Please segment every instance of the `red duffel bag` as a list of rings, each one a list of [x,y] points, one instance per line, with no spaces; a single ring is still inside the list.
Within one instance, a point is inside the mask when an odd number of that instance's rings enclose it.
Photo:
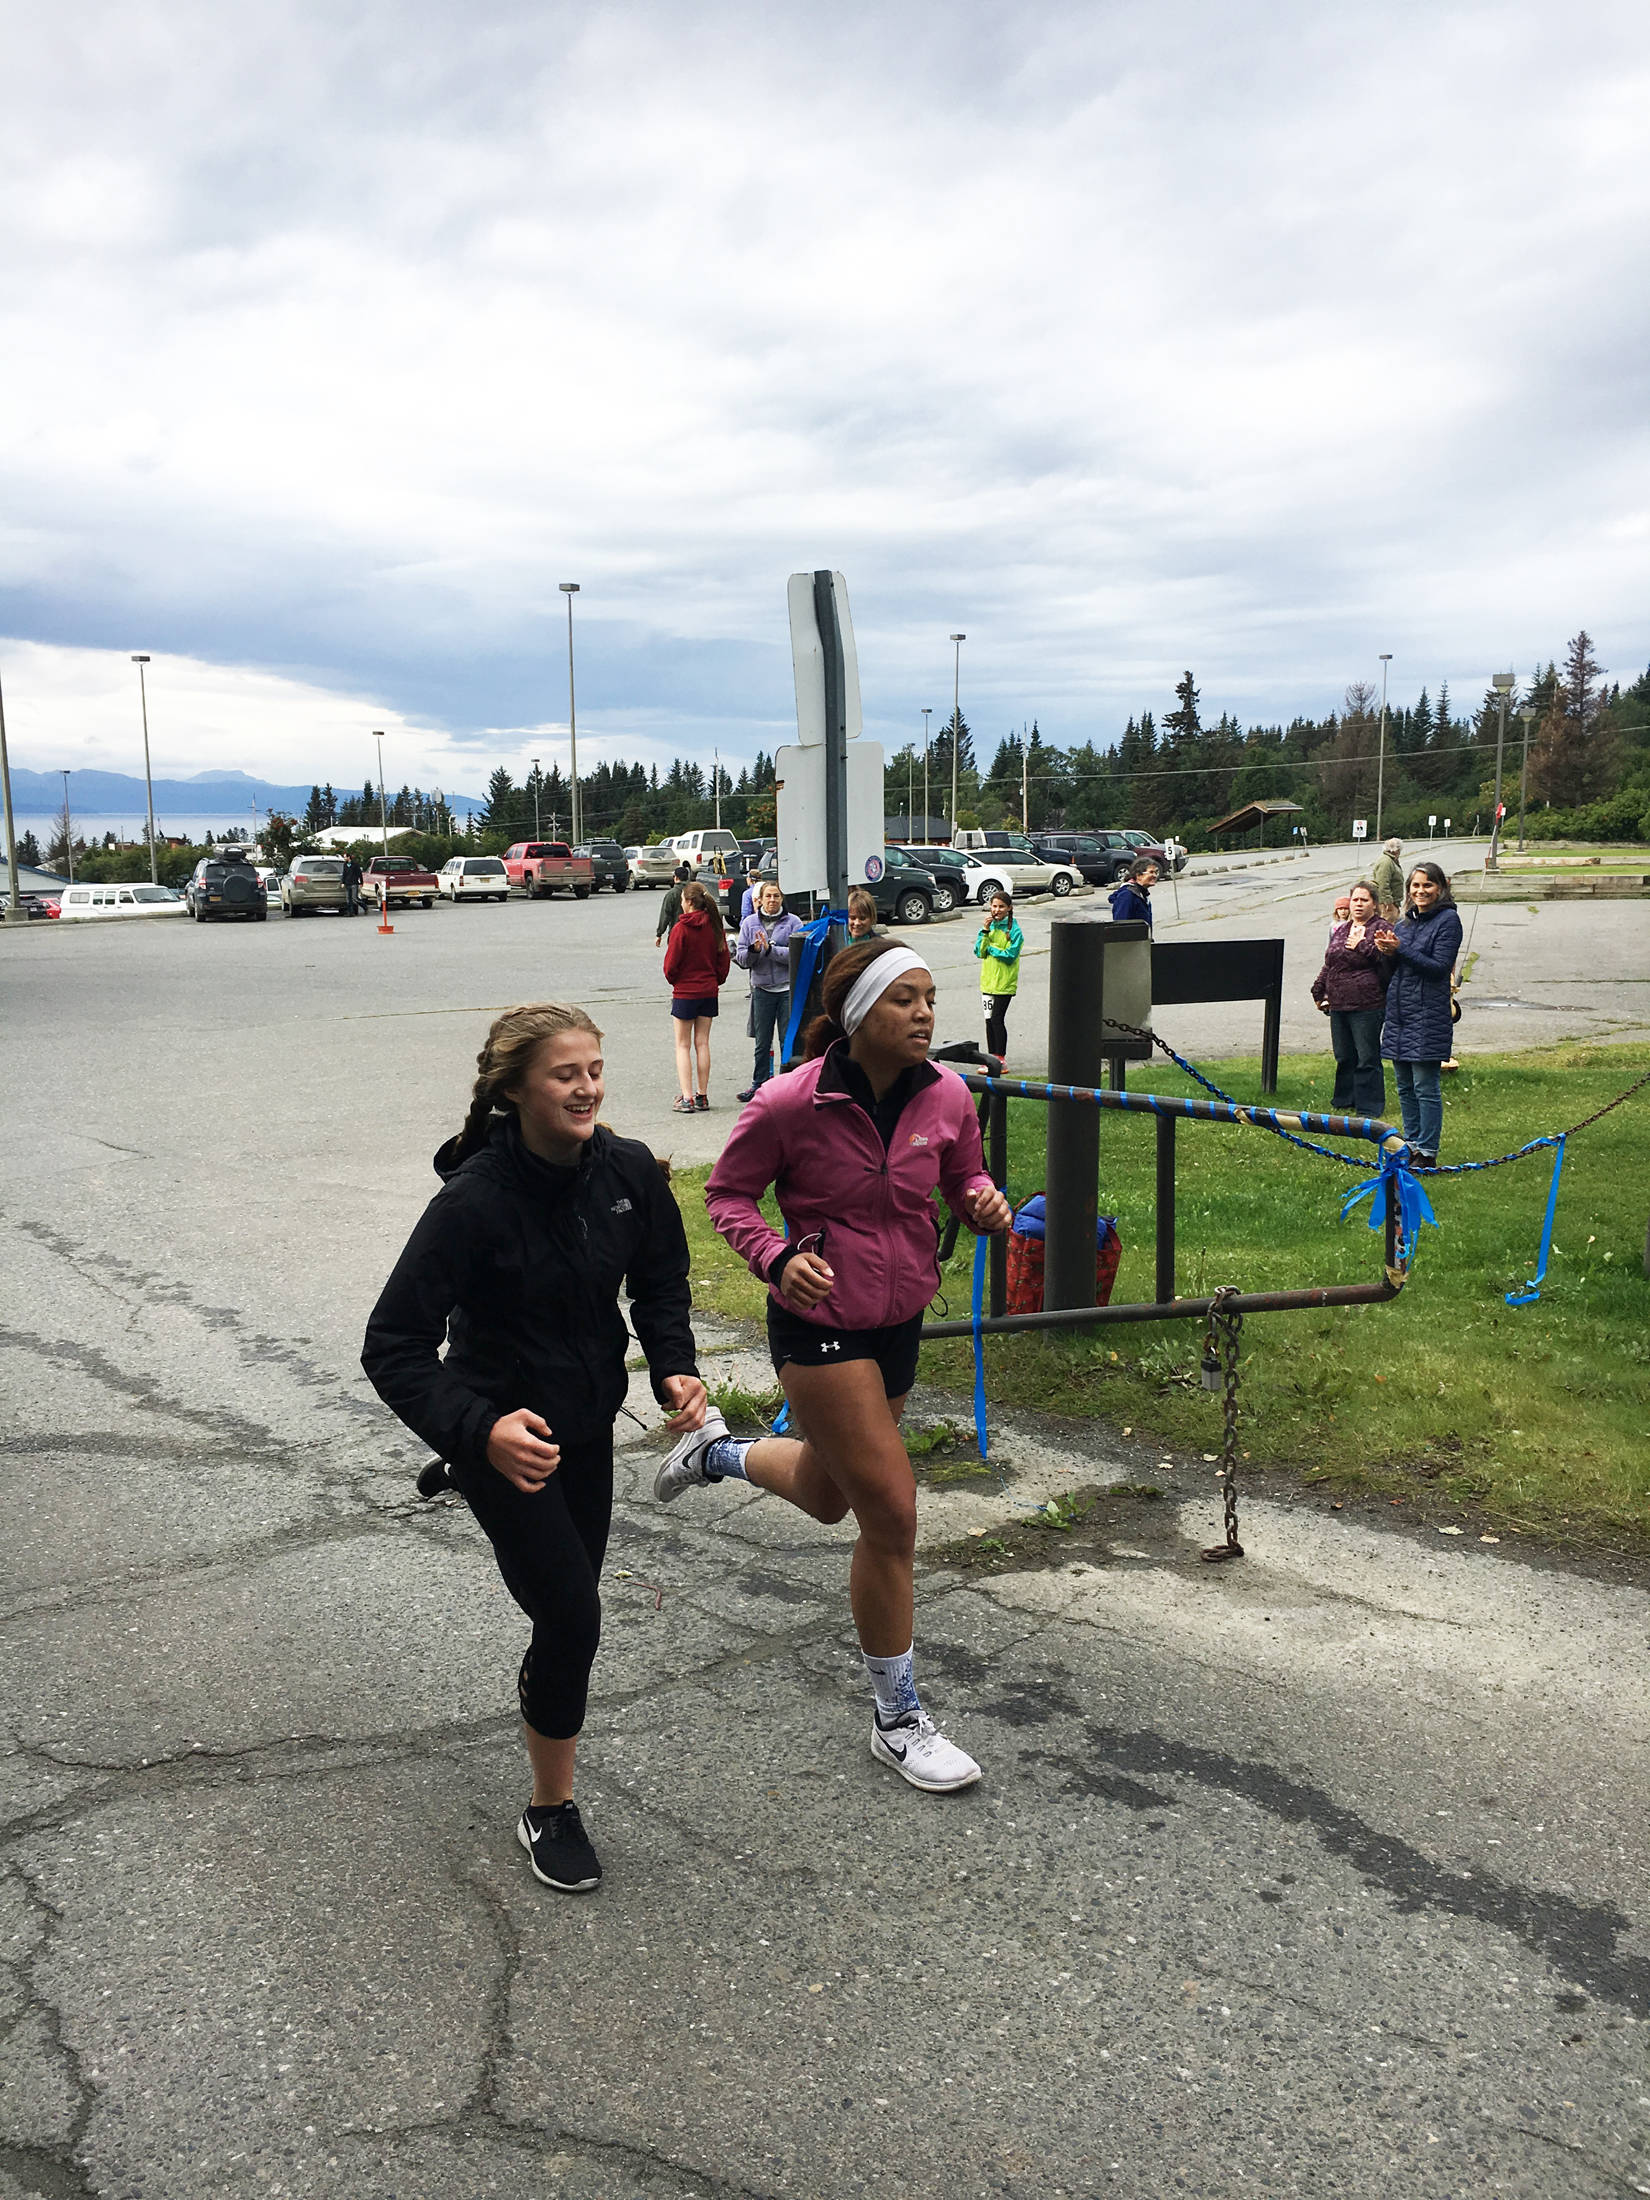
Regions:
[[[1007,1280],[1007,1312],[1012,1313],[1039,1312],[1043,1310],[1045,1250],[1045,1196],[1038,1195],[1024,1204],[1014,1217],[1008,1243]],[[1109,1304],[1122,1249],[1115,1218],[1102,1216],[1097,1220],[1095,1305]]]

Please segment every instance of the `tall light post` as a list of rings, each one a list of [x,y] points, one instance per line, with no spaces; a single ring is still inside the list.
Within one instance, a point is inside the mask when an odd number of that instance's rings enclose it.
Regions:
[[[954,834],[957,828],[958,776],[960,741],[960,645],[967,637],[962,633],[954,633],[949,636],[954,645],[954,708],[952,724],[951,793],[951,825]]]
[[[72,768],[61,768],[64,782],[64,802],[63,811],[65,831],[65,854],[68,872],[69,884],[74,882],[72,835],[72,820],[69,797],[69,781]]]
[[[374,730],[373,737],[378,744],[377,750],[381,821],[381,842],[384,855],[388,857],[387,808],[382,745],[384,737],[383,730]],[[380,887],[381,901],[381,918],[379,931],[386,934],[394,931],[389,919],[389,875],[387,865]]]
[[[1536,714],[1532,704],[1527,701],[1517,712],[1523,726],[1523,753],[1521,769],[1518,849],[1522,852],[1525,848],[1525,817],[1530,729]]]
[[[10,923],[27,923],[29,919],[21,901],[12,794],[4,720],[3,695],[0,695],[0,789],[3,793],[4,823],[9,881],[9,895],[3,921]]]
[[[1486,871],[1498,870],[1498,849],[1501,820],[1504,739],[1508,696],[1515,685],[1515,676],[1511,671],[1492,675],[1492,686],[1496,690],[1498,714],[1496,760],[1491,845],[1485,864]]]
[[[932,713],[932,706],[921,708],[924,721],[923,746],[924,826],[923,841],[927,840],[929,835],[930,787],[930,721]]]
[[[136,653],[131,660],[139,669],[148,825],[148,834],[152,884],[158,884],[158,873],[149,740],[146,705],[146,689],[144,667],[152,660],[147,653]]]
[[[540,818],[540,786],[541,778],[539,758],[530,759],[533,776],[533,789],[535,830],[534,837],[536,841],[542,837]]]
[[[573,596],[580,591],[580,583],[560,583],[559,588],[567,599],[568,629],[568,671],[569,701],[572,841],[576,845],[582,841],[582,809],[577,759],[575,689],[574,681]]]
[[[1375,834],[1377,844],[1381,844],[1384,788],[1384,746],[1387,717],[1387,684],[1391,653],[1379,653],[1382,670],[1382,692],[1378,746],[1378,773]]]

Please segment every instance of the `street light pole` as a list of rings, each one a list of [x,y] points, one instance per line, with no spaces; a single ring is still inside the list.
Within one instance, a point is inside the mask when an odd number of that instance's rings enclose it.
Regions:
[[[64,786],[65,854],[70,885],[74,883],[73,851],[72,842],[72,818],[69,799],[69,780],[72,768],[61,768]]]
[[[1526,702],[1520,709],[1518,715],[1523,723],[1523,752],[1520,785],[1520,802],[1518,847],[1521,852],[1525,847],[1525,817],[1530,729],[1536,715],[1532,703]]]
[[[568,627],[568,671],[569,701],[572,841],[576,845],[582,841],[582,810],[576,747],[576,712],[574,679],[573,596],[580,591],[580,583],[563,583],[558,586],[567,599]]]
[[[923,747],[924,823],[924,832],[921,838],[925,843],[929,837],[930,785],[930,723],[932,706],[922,707],[922,715],[924,720]]]
[[[158,873],[149,740],[146,705],[146,689],[144,667],[152,660],[146,652],[131,656],[139,671],[145,768],[151,884],[158,884]]]
[[[9,897],[3,921],[10,923],[27,923],[29,919],[21,901],[12,794],[4,720],[3,695],[0,695],[0,788],[3,792],[4,823],[9,881]]]
[[[954,645],[954,708],[952,724],[951,791],[951,825],[954,834],[957,828],[958,786],[958,773],[960,742],[960,645],[967,637],[962,633],[954,633],[949,637]]]
[[[540,759],[536,757],[531,760],[533,775],[533,789],[535,828],[534,839],[538,840],[542,837],[540,818]]]
[[[1503,757],[1507,699],[1515,683],[1515,675],[1511,672],[1493,674],[1492,683],[1497,695],[1498,721],[1491,845],[1485,864],[1486,871],[1498,870],[1498,848],[1501,824]]]
[[[1382,693],[1378,748],[1378,775],[1375,832],[1376,843],[1381,844],[1384,788],[1384,744],[1387,719],[1387,684],[1391,653],[1379,653],[1382,668]]]
[[[373,737],[378,744],[378,773],[380,789],[381,839],[384,856],[388,857],[387,820],[387,802],[385,786],[382,743],[384,738],[383,730],[374,730]],[[381,903],[381,921],[378,929],[382,934],[394,931],[389,920],[389,873],[387,865],[380,885]]]

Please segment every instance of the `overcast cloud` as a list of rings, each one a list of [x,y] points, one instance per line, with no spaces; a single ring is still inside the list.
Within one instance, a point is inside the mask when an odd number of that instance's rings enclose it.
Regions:
[[[405,777],[476,786],[566,722],[562,579],[578,578],[580,728],[596,754],[749,753],[784,738],[791,707],[785,575],[828,562],[850,577],[869,731],[894,747],[950,704],[951,629],[964,628],[963,706],[984,742],[1035,713],[1052,739],[1115,738],[1128,711],[1164,707],[1182,666],[1246,722],[1328,707],[1389,648],[1399,695],[1448,680],[1465,701],[1496,665],[1553,653],[1585,622],[1607,667],[1629,677],[1650,657],[1650,415],[1645,384],[1650,22],[1642,5],[1126,5],[813,9],[398,5],[29,9],[11,0],[3,177],[0,630],[14,760],[135,768],[129,650],[154,652],[156,769],[234,765],[280,778],[364,776],[367,728],[394,724]]]

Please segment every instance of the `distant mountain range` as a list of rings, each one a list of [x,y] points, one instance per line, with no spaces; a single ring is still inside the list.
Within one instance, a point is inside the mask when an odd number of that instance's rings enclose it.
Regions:
[[[301,817],[314,784],[282,785],[234,770],[213,770],[182,778],[155,779],[152,787],[158,822],[162,809],[193,817],[221,813],[228,823],[249,815],[255,801],[261,810],[279,809]],[[69,794],[72,812],[129,812],[142,816],[145,806],[145,784],[141,777],[93,769],[71,770]],[[18,809],[32,814],[54,814],[62,808],[63,773],[12,768],[13,802]],[[448,806],[460,817],[485,807],[485,797],[447,793]],[[338,795],[359,794],[359,786],[334,785]]]

